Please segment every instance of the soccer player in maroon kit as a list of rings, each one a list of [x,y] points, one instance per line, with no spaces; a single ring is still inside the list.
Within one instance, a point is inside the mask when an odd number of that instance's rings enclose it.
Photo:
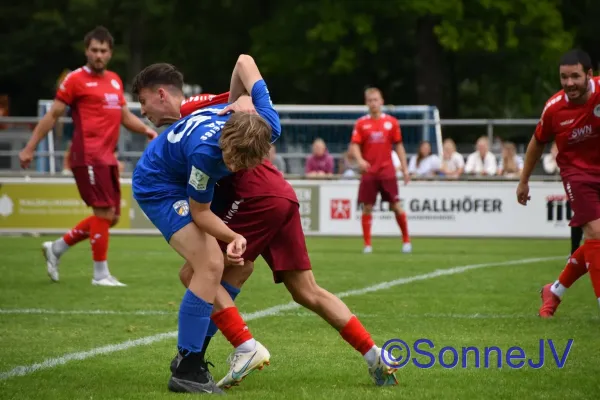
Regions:
[[[533,169],[540,158],[547,143],[556,140],[558,151],[557,161],[564,187],[570,202],[574,215],[569,225],[583,227],[585,241],[571,256],[559,277],[554,283],[545,285],[541,291],[542,305],[538,314],[545,319],[553,316],[567,288],[588,271],[596,297],[600,303],[600,79],[593,77],[592,65],[589,55],[580,50],[571,50],[561,57],[559,71],[562,89],[548,100],[527,149],[524,167],[517,190],[517,201],[525,206],[530,199],[528,181]]]
[[[82,200],[93,209],[93,215],[83,220],[62,237],[53,242],[44,242],[42,250],[47,262],[47,272],[52,281],[59,281],[59,258],[72,246],[90,237],[94,264],[93,285],[108,286],[126,286],[110,274],[107,261],[109,238],[109,228],[117,223],[120,215],[121,198],[118,163],[114,153],[118,140],[121,123],[130,130],[147,136],[151,139],[157,136],[156,132],[147,126],[127,108],[123,90],[123,83],[116,73],[105,69],[112,55],[113,39],[107,28],[97,27],[85,36],[84,41],[87,60],[86,65],[68,74],[61,84],[51,108],[34,129],[31,138],[19,156],[22,168],[28,168],[33,158],[36,147],[64,113],[67,106],[71,106],[74,129],[69,162]]]
[[[362,354],[367,363],[369,372],[374,382],[380,386],[397,384],[395,369],[391,368],[382,361],[381,349],[376,346],[369,333],[341,300],[318,285],[313,275],[300,218],[299,203],[294,190],[269,160],[251,170],[240,171],[219,181],[212,204],[219,208],[214,210],[230,228],[247,238],[247,248],[243,255],[243,265],[230,265],[225,268],[211,317],[212,323],[202,353],[204,354],[212,336],[218,328],[235,349],[230,359],[230,369],[225,377],[218,382],[218,386],[227,388],[238,383],[254,369],[260,369],[269,362],[270,354],[252,335],[234,303],[242,285],[252,272],[255,259],[261,254],[273,272],[275,283],[283,282],[295,301],[316,313],[338,331],[342,338]],[[180,110],[173,110],[156,100],[156,90],[145,89],[139,93],[142,112],[152,121],[169,121],[179,113],[183,117],[201,108],[234,100],[228,94],[195,96],[182,102]],[[193,274],[191,267],[184,265],[180,273],[182,283],[187,286]],[[226,243],[220,243],[222,250],[226,249]]]
[[[396,219],[402,233],[403,245],[403,252],[408,253],[412,251],[408,229],[406,212],[401,208],[398,190],[398,183],[392,157],[392,151],[396,151],[400,159],[404,183],[409,184],[409,176],[405,150],[402,141],[402,136],[399,124],[397,119],[382,112],[384,102],[380,90],[376,88],[370,88],[365,91],[365,100],[370,113],[358,119],[353,130],[350,148],[350,154],[357,162],[362,173],[357,201],[363,205],[362,220],[362,227],[364,242],[364,253],[372,253],[371,238],[372,210],[378,193],[381,193],[382,201],[389,202],[391,210],[395,213]]]

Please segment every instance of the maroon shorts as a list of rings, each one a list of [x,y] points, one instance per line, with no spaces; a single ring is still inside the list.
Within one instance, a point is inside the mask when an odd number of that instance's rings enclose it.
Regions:
[[[298,204],[285,198],[275,197],[256,197],[235,202],[226,208],[225,214],[220,216],[229,228],[245,237],[247,241],[247,247],[243,259],[253,261],[261,254],[273,272],[275,283],[279,283],[283,280],[278,272],[294,270],[310,270],[311,266],[302,227]],[[219,242],[222,250],[226,251],[227,243]]]
[[[578,177],[568,178],[563,178],[563,182],[565,190],[570,202],[573,213],[573,217],[570,222],[570,226],[581,227],[589,222],[600,219],[600,179],[592,176],[587,176],[583,179]]]
[[[108,165],[104,166],[77,166],[72,168],[73,175],[82,199],[88,206],[100,208],[115,207],[115,215],[120,215],[121,195],[119,177],[119,170],[117,165]]]
[[[358,203],[375,205],[378,192],[381,193],[382,201],[391,203],[395,203],[399,201],[398,182],[396,176],[382,177],[366,174],[361,177],[358,196]]]

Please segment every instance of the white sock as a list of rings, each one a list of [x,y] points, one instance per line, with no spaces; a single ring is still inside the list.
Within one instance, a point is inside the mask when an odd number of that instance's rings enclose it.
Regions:
[[[110,274],[107,261],[94,261],[94,279],[96,280],[100,280],[108,277]]]
[[[364,358],[368,365],[370,366],[374,365],[377,361],[377,346],[374,345],[368,352],[363,355]]]
[[[243,343],[237,347],[236,347],[235,351],[238,352],[249,352],[253,351],[256,347],[256,339],[252,338]]]
[[[557,280],[551,287],[550,289],[552,293],[553,293],[561,299],[567,289],[565,286],[564,286]]]
[[[598,298],[599,306],[600,304],[600,298]]]
[[[51,248],[53,253],[58,257],[59,257],[67,251],[70,247],[64,240],[62,237],[54,241]]]

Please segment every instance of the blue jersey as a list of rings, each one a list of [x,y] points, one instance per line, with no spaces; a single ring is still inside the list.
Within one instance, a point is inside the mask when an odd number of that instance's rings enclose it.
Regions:
[[[148,200],[166,198],[185,189],[189,197],[200,203],[210,203],[213,197],[214,185],[218,180],[233,173],[225,166],[219,144],[221,131],[231,114],[220,116],[216,114],[228,105],[218,105],[208,108],[200,109],[170,126],[149,144],[136,166],[133,176],[133,189],[136,200]],[[282,134],[279,117],[272,104],[267,86],[263,79],[253,85],[251,96],[258,114],[268,122],[272,129],[272,143]]]

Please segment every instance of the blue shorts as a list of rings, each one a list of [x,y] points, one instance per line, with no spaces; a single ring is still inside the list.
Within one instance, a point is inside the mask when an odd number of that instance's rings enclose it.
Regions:
[[[172,196],[159,199],[150,199],[146,200],[140,199],[135,199],[144,213],[159,230],[168,243],[173,234],[181,229],[193,221],[191,216],[187,193],[184,188],[180,193],[173,193]]]

